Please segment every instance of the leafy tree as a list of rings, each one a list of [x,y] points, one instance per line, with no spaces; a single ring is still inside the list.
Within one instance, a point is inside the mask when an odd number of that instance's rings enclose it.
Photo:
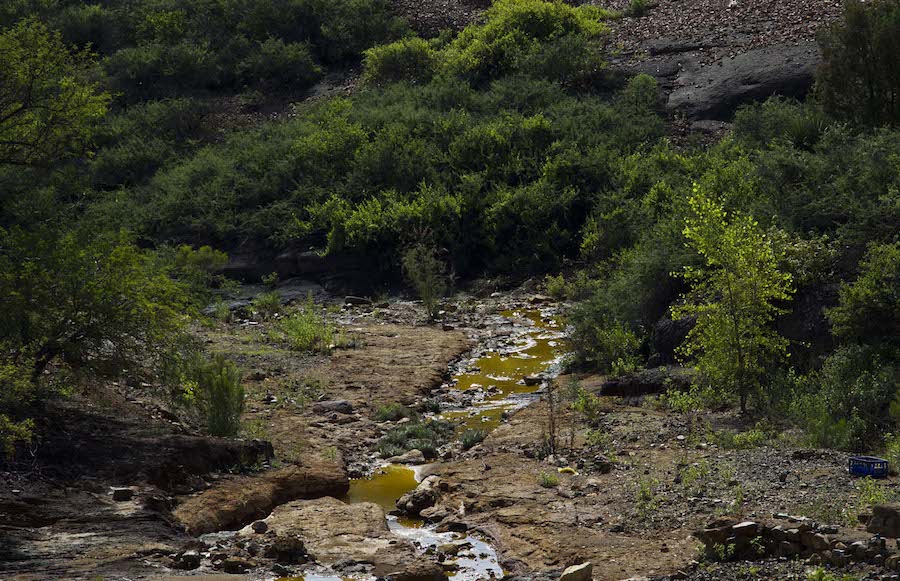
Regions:
[[[75,374],[120,373],[126,369],[152,368],[165,369],[189,342],[183,331],[188,303],[183,286],[168,276],[168,268],[151,253],[139,250],[124,233],[88,238],[73,233],[59,233],[47,228],[30,232],[18,227],[0,230],[0,346],[0,447],[9,456],[15,443],[30,440],[36,403],[63,387],[49,372],[64,370]]]
[[[72,50],[63,43],[59,34],[48,30],[44,24],[35,20],[26,20],[0,34],[0,165],[44,165],[83,152],[91,138],[94,122],[104,115],[110,98],[108,94],[98,91],[96,83],[91,82],[89,78],[95,64],[87,52]]]
[[[691,286],[690,292],[683,296],[684,304],[673,307],[673,317],[693,316],[697,321],[681,350],[683,355],[694,357],[699,371],[711,385],[739,396],[741,411],[746,413],[749,396],[759,389],[768,365],[784,355],[787,341],[779,336],[772,326],[775,315],[781,312],[776,303],[787,300],[792,296],[791,275],[779,271],[777,266],[780,254],[753,218],[747,215],[730,215],[719,202],[695,186],[689,202],[691,210],[683,232],[689,246],[698,252],[705,262],[703,267],[686,267],[682,275]]]
[[[821,35],[820,40],[824,60],[819,79],[819,91],[827,108],[846,117],[877,125],[900,123],[900,4],[899,0],[874,0],[870,2],[859,0],[847,0],[844,5],[844,18],[836,22]]]
[[[30,369],[33,380],[37,381],[50,366],[57,363],[77,368],[112,369],[120,370],[129,365],[162,360],[182,329],[188,304],[184,288],[169,277],[167,270],[152,254],[138,249],[124,233],[86,239],[75,233],[58,234],[50,231],[29,232],[15,227],[0,231],[0,293],[4,298],[0,307],[0,343],[10,346],[14,362]]]

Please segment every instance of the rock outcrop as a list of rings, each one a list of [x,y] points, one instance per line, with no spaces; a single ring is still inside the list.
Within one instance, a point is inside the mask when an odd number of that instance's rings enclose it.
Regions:
[[[883,505],[878,505],[873,508],[872,515],[867,524],[867,531],[887,537],[892,538],[900,538],[900,504],[887,504]]]
[[[726,57],[710,65],[695,70],[681,73],[675,80],[675,89],[669,96],[667,106],[670,110],[681,113],[692,119],[705,119],[728,120],[740,105],[750,102],[763,100],[774,95],[803,98],[812,86],[815,72],[822,58],[816,43],[806,42],[795,45],[779,45],[751,50],[731,58]]]
[[[657,367],[643,370],[607,380],[600,387],[599,394],[604,396],[627,397],[634,397],[665,392],[668,388],[686,389],[690,386],[693,376],[690,370],[678,367]]]
[[[330,566],[339,563],[343,566],[350,562],[367,564],[371,569],[368,573],[378,576],[419,572],[432,576],[398,576],[397,579],[419,580],[446,579],[432,575],[442,570],[429,559],[421,556],[410,542],[400,539],[389,530],[383,509],[374,503],[347,504],[334,498],[326,497],[321,499],[295,501],[278,507],[265,520],[269,530],[276,538],[293,537],[302,539],[305,548],[319,563]],[[256,535],[248,526],[241,534],[251,538]]]
[[[349,489],[349,480],[344,466],[337,463],[324,462],[311,465],[294,465],[257,476],[241,477],[225,481],[210,489],[188,499],[174,511],[174,515],[192,535],[198,535],[223,530],[234,530],[248,523],[266,516],[276,506],[298,499],[343,495]]]

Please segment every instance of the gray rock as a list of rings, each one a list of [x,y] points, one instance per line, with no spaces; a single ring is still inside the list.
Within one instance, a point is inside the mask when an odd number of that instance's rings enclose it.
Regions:
[[[392,457],[386,460],[387,462],[395,464],[410,464],[414,465],[423,464],[427,461],[423,453],[417,449],[413,449],[401,455]]]
[[[560,577],[560,581],[591,581],[592,577],[593,566],[589,561],[581,564],[566,568]]]
[[[797,45],[785,44],[752,50],[732,58],[727,57],[696,71],[683,73],[676,81],[677,88],[670,94],[667,106],[671,110],[685,113],[690,119],[710,119],[727,120],[740,105],[775,95],[802,98],[811,88],[816,70],[822,58],[815,42],[803,42]]]
[[[900,537],[900,504],[885,504],[875,506],[869,519],[866,530],[871,533],[879,534],[885,537],[894,538]]]
[[[396,504],[398,509],[408,514],[418,516],[424,510],[433,507],[437,502],[440,497],[440,487],[441,481],[439,477],[433,475],[426,478],[418,485],[416,489],[400,497]]]
[[[264,521],[256,521],[251,524],[252,531],[258,534],[262,534],[268,531],[268,524]]]
[[[693,372],[689,369],[671,366],[647,369],[608,380],[601,385],[599,395],[618,397],[634,397],[665,392],[669,387],[683,390],[689,388],[693,380]]]
[[[221,563],[221,568],[225,573],[232,574],[243,574],[253,568],[253,564],[247,560],[236,557],[230,557]]]
[[[306,548],[302,540],[295,536],[277,536],[273,544],[266,548],[265,556],[275,560],[282,565],[299,564],[305,563],[309,558]]]
[[[332,413],[334,412],[344,414],[351,414],[353,411],[353,406],[348,400],[331,400],[327,401],[318,402],[313,406],[313,410],[317,413]]]
[[[198,568],[201,563],[201,555],[196,551],[186,551],[173,558],[173,568],[181,570],[193,570]]]

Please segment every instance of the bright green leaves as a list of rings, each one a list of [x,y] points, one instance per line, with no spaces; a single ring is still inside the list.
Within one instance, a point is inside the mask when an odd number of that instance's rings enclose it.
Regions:
[[[745,215],[729,215],[721,203],[696,185],[689,201],[691,214],[686,218],[684,232],[688,245],[702,257],[704,265],[698,268],[685,267],[683,275],[692,288],[684,297],[684,304],[672,308],[674,318],[692,317],[697,320],[681,350],[683,355],[694,358],[701,374],[714,388],[737,394],[740,399],[742,411],[746,411],[748,397],[759,389],[766,369],[785,354],[787,343],[773,328],[772,324],[779,311],[778,303],[789,300],[793,292],[790,275],[778,270],[779,252],[752,217]]]
[[[105,114],[110,95],[98,91],[96,85],[89,80],[94,64],[88,53],[73,51],[63,44],[59,34],[48,31],[41,22],[26,19],[14,27],[0,34],[0,165],[48,165],[68,157],[84,153],[90,142],[94,123]]]
[[[426,82],[434,76],[456,76],[478,85],[513,73],[574,84],[584,80],[605,67],[600,51],[607,28],[603,22],[609,13],[592,6],[573,7],[561,1],[529,0],[499,0],[487,10],[484,23],[471,25],[445,46],[415,38],[407,38],[390,45],[370,49],[366,54],[366,76],[370,81],[381,82],[404,80]]]

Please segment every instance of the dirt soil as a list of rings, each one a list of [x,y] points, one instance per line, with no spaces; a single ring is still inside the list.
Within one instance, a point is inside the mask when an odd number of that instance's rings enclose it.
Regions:
[[[868,508],[860,497],[860,481],[846,475],[846,453],[802,448],[789,432],[765,443],[734,450],[726,436],[753,427],[730,413],[676,414],[601,396],[603,412],[591,428],[573,411],[558,418],[560,447],[555,455],[539,460],[542,439],[548,432],[548,408],[545,400],[522,410],[491,434],[482,445],[433,470],[449,483],[451,491],[440,500],[453,521],[461,521],[490,536],[508,571],[525,574],[562,568],[587,561],[594,563],[594,579],[612,580],[643,577],[707,579],[738,579],[752,567],[771,573],[754,578],[805,578],[804,563],[698,564],[702,546],[691,534],[721,516],[769,521],[776,516],[808,517],[817,522],[838,525],[841,536],[862,540],[871,537],[856,523],[856,515]],[[603,378],[583,377],[580,385],[595,392]],[[899,482],[892,478],[881,486],[896,496]],[[600,435],[591,446],[585,441],[590,428]],[[559,482],[543,488],[541,480],[550,475]],[[604,469],[605,459],[613,460],[612,470]],[[560,473],[560,468],[573,468],[576,474]],[[560,378],[560,385],[566,385],[571,378]]]
[[[212,519],[214,528],[239,528],[255,518],[265,517],[273,506],[299,498],[341,494],[347,487],[347,458],[362,473],[371,463],[369,449],[384,428],[370,418],[376,406],[397,401],[413,404],[442,380],[453,360],[470,347],[469,339],[463,333],[420,324],[417,306],[400,302],[386,309],[348,307],[335,316],[343,319],[356,347],[326,356],[310,356],[291,351],[266,339],[265,326],[238,321],[202,331],[211,350],[231,354],[243,367],[248,398],[245,439],[233,441],[204,437],[180,417],[144,396],[147,386],[109,385],[51,409],[44,443],[9,472],[0,472],[0,579],[28,580],[93,578],[97,576],[143,578],[173,564],[170,558],[194,542],[183,528],[211,530],[195,523]],[[315,406],[321,400],[346,400],[353,408],[352,413],[331,412]],[[130,487],[134,498],[117,502],[112,499],[111,487]],[[306,400],[299,397],[296,386],[312,386]]]

